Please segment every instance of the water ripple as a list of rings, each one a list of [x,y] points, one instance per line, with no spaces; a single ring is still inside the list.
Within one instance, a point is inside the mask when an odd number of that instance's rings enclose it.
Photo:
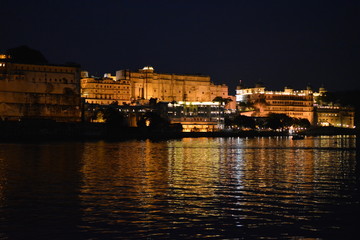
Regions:
[[[29,237],[53,239],[178,239],[208,238],[213,239],[300,239],[306,238],[333,239],[350,239],[350,233],[354,228],[354,216],[359,213],[359,207],[356,168],[356,139],[349,137],[332,137],[307,138],[303,141],[292,141],[287,138],[207,138],[172,140],[160,142],[143,141],[74,143],[57,143],[38,145],[4,145],[0,154],[0,223],[4,223],[0,229],[0,235],[14,239]],[[25,229],[22,233],[14,230],[21,226]]]

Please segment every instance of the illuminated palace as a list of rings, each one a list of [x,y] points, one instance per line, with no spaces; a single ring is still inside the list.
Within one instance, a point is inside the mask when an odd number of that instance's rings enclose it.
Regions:
[[[314,124],[314,120],[313,93],[311,89],[297,91],[286,87],[284,91],[265,91],[265,87],[259,84],[258,84],[253,88],[247,88],[237,87],[236,92],[236,100],[242,111],[243,110],[249,110],[242,113],[245,115],[259,117],[267,117],[270,113],[285,114],[294,118],[306,118],[310,123]]]
[[[107,104],[116,101],[120,104],[134,102],[140,100],[148,100],[155,97],[158,101],[170,102],[174,101],[201,102],[209,102],[217,97],[228,98],[228,87],[225,85],[216,85],[211,82],[209,76],[195,75],[166,74],[160,73],[155,73],[153,68],[148,66],[138,71],[122,70],[117,71],[115,76],[107,74],[102,79],[88,78],[85,73],[82,79],[82,96],[88,103]]]
[[[172,74],[156,73],[152,67],[147,66],[137,71],[123,70],[117,71],[115,77],[110,74],[105,74],[103,78],[89,77],[87,73],[83,71],[81,80],[82,96],[88,104],[93,104],[107,105],[115,103],[122,105],[128,104],[133,105],[147,105],[150,99],[156,99],[160,102],[168,102],[168,116],[172,123],[180,123],[183,127],[183,131],[187,132],[190,131],[216,131],[224,128],[223,117],[220,113],[225,106],[221,103],[212,101],[215,99],[229,99],[227,85],[216,85],[211,82],[209,76],[195,75]],[[129,119],[132,127],[138,120]],[[137,114],[135,118],[142,117]]]
[[[125,79],[119,79],[119,70],[116,74],[116,76],[112,76],[111,74],[105,74],[103,78],[89,77],[87,72],[83,71],[81,74],[81,94],[87,103],[94,104],[107,105],[115,103],[119,104],[130,103],[130,81]]]
[[[284,91],[266,91],[264,86],[258,84],[253,88],[244,88],[241,86],[237,87],[236,92],[236,101],[241,114],[243,115],[255,117],[267,117],[270,113],[285,114],[294,118],[303,118],[308,120],[312,125],[354,128],[354,109],[352,108],[339,106],[325,105],[317,101],[318,96],[323,96],[326,92],[325,88],[320,88],[318,92],[313,92],[309,87],[305,90],[296,90],[289,88],[285,88]]]
[[[314,102],[315,120],[318,126],[330,126],[350,128],[354,128],[355,118],[355,109],[352,107],[345,107],[340,105],[336,103],[328,102],[322,100],[326,95],[326,88],[321,87],[318,92],[313,93],[314,98]]]
[[[354,108],[350,107],[334,106],[327,106],[317,105],[315,108],[315,114],[317,125],[322,126],[331,126],[349,128],[354,128],[355,116]]]
[[[224,128],[224,118],[223,114],[224,106],[219,102],[184,102],[181,101],[177,102],[168,103],[168,116],[171,120],[172,123],[181,123],[184,132],[209,132],[218,131]]]
[[[80,74],[80,68],[76,66],[66,66],[31,63],[20,63],[12,59],[12,55],[0,55],[0,120],[14,120],[16,121],[24,119],[49,119],[62,122],[76,122],[81,120]]]

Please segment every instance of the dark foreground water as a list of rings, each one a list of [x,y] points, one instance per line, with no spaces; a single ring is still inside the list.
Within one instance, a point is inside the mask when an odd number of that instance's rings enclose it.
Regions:
[[[93,142],[0,144],[0,239],[186,239],[203,238],[226,239],[302,239],[306,238],[335,239],[357,239],[359,226],[358,171],[356,161],[356,137],[320,137],[294,141],[284,137],[272,138],[205,138],[162,141]]]

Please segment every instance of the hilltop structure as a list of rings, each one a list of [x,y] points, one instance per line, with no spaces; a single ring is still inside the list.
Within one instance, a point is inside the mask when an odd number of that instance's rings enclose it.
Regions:
[[[111,74],[107,74],[102,78],[89,78],[85,72],[82,79],[82,96],[87,103],[108,104],[116,100],[119,104],[124,103],[130,103],[143,100],[147,101],[153,98],[165,102],[181,101],[194,102],[210,102],[217,97],[228,98],[228,88],[225,84],[220,85],[216,85],[210,81],[210,77],[201,75],[168,74],[162,73],[156,73],[152,67],[147,66],[137,71],[123,70],[116,71],[116,76],[111,76]]]
[[[23,46],[18,48],[10,49],[4,54],[0,55],[0,121],[20,121],[32,119],[50,120],[59,122],[102,121],[110,116],[106,116],[102,119],[94,119],[94,115],[111,105],[111,110],[115,109],[117,114],[122,114],[122,122],[127,122],[127,126],[137,127],[139,122],[143,122],[149,119],[149,112],[158,114],[175,124],[183,126],[183,131],[197,131],[201,132],[218,131],[225,128],[225,116],[243,115],[260,118],[265,118],[272,114],[285,114],[291,118],[304,119],[308,120],[312,125],[354,128],[354,109],[329,101],[326,89],[320,87],[319,92],[315,92],[309,87],[303,90],[297,90],[287,87],[282,91],[268,91],[263,85],[259,84],[252,88],[246,88],[240,85],[236,90],[236,97],[228,96],[228,86],[223,84],[219,85],[212,83],[209,76],[199,75],[156,73],[152,67],[147,66],[137,71],[123,70],[117,71],[115,77],[108,72],[101,78],[89,76],[87,72],[80,72],[80,66],[72,64],[62,65],[49,64],[45,57],[38,51]],[[83,102],[87,103],[85,108]]]
[[[264,85],[258,84],[253,88],[244,88],[241,86],[237,87],[236,92],[236,100],[239,106],[240,110],[242,110],[244,115],[256,117],[265,117],[272,113],[281,114],[285,114],[290,117],[307,119],[310,123],[314,123],[313,93],[311,89],[297,91],[290,88],[285,88],[284,91],[266,91]]]
[[[323,96],[326,94],[325,88],[320,88],[318,92],[314,92],[309,86],[304,90],[295,90],[291,88],[285,87],[284,91],[267,91],[262,84],[258,84],[253,88],[245,88],[242,86],[238,86],[236,90],[236,102],[241,115],[244,115],[254,117],[266,117],[273,113],[278,114],[285,114],[288,116],[293,118],[306,119],[314,126],[330,126],[350,128],[354,128],[354,109],[350,107],[346,107],[338,105],[327,104],[319,100]]]
[[[63,122],[76,122],[81,121],[80,71],[80,66],[52,65],[48,64],[44,57],[37,52],[26,47],[20,47],[20,49],[14,49],[7,54],[0,55],[0,120],[17,121],[28,119],[45,119]],[[35,53],[32,58],[31,53]]]
[[[174,74],[156,73],[152,67],[147,66],[137,71],[123,70],[117,71],[115,77],[108,73],[102,78],[89,77],[87,72],[83,72],[81,81],[82,95],[86,103],[96,105],[119,105],[118,109],[129,117],[128,121],[131,127],[136,125],[146,112],[146,106],[151,102],[162,102],[165,110],[161,114],[169,119],[171,123],[182,125],[185,132],[196,131],[204,132],[213,131],[217,131],[224,128],[224,119],[223,114],[225,105],[224,101],[229,102],[228,88],[225,84],[217,85],[211,82],[209,76],[197,75]],[[140,106],[144,106],[144,111],[140,111],[131,107],[135,105]],[[233,103],[235,109],[235,100]]]
[[[103,78],[89,77],[87,72],[82,72],[81,85],[81,94],[82,98],[84,98],[86,103],[92,104],[107,105],[116,103],[117,104],[122,104],[122,105],[130,103],[130,81],[125,79],[120,79],[117,71],[116,77],[109,74],[105,74]]]
[[[318,126],[331,126],[347,128],[355,128],[355,108],[348,106],[342,106],[341,104],[337,103],[335,99],[328,99],[328,93],[324,87],[320,87],[319,92],[314,92],[313,97],[314,95],[314,103],[315,121]]]

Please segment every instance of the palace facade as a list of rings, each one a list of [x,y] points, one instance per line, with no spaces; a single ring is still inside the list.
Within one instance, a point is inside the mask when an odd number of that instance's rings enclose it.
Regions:
[[[238,87],[236,90],[236,101],[242,114],[244,115],[256,117],[267,117],[270,113],[285,114],[290,117],[307,119],[312,124],[314,124],[314,113],[313,92],[311,89],[301,90],[296,90],[289,88],[285,88],[284,91],[266,91],[264,86],[260,85],[257,85],[253,88],[246,88]]]
[[[76,66],[65,66],[42,64],[35,64],[19,63],[12,61],[11,56],[5,55],[0,55],[0,120],[17,121],[25,119],[48,119],[63,122],[77,122],[81,120],[80,72],[80,68]]]
[[[346,128],[353,128],[356,126],[354,125],[355,119],[355,113],[354,108],[350,107],[334,106],[329,106],[317,105],[315,108],[315,115],[316,121],[319,126],[330,126]]]
[[[303,118],[308,120],[312,125],[323,126],[331,126],[347,128],[355,128],[355,113],[354,108],[324,103],[318,99],[326,95],[327,92],[325,88],[321,87],[318,92],[313,92],[309,87],[305,90],[296,90],[289,88],[285,88],[284,91],[266,91],[264,86],[258,84],[253,88],[249,88],[237,87],[236,94],[236,100],[238,109],[242,115],[257,117],[267,117],[270,113],[285,114],[293,118]]]
[[[194,102],[210,102],[217,97],[228,98],[228,87],[225,85],[216,85],[210,81],[210,76],[194,75],[166,74],[162,73],[156,73],[152,67],[147,66],[138,71],[122,70],[117,71],[115,77],[108,74],[100,79],[90,78],[85,75],[82,79],[82,96],[88,103],[107,104],[116,101],[120,104],[152,99],[153,98],[165,102],[181,101]]]
[[[115,77],[110,74],[105,74],[103,78],[89,77],[87,72],[82,72],[81,85],[81,95],[87,103],[94,104],[107,105],[115,103],[120,104],[130,103],[130,84],[129,80],[122,79],[121,81],[118,77],[118,73]]]
[[[168,103],[167,112],[169,119],[171,119],[171,123],[175,124],[177,123],[181,124],[183,128],[183,132],[211,132],[218,131],[224,129],[224,105],[219,102],[184,102],[180,101],[175,103]]]

